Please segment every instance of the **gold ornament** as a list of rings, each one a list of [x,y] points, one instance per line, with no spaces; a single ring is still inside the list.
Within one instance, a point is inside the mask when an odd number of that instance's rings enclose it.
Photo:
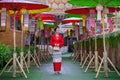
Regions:
[[[61,2],[61,0],[55,0],[54,2],[58,4],[62,3]]]
[[[56,10],[57,8],[58,10],[58,5],[55,3],[53,3],[51,7]]]
[[[66,6],[62,3],[59,4],[59,9],[64,9],[65,7]]]
[[[55,1],[53,0],[48,0],[48,3],[53,3]]]
[[[68,0],[62,0],[62,1],[64,4],[67,3]]]
[[[71,9],[72,8],[72,4],[66,3],[65,5],[66,9]]]

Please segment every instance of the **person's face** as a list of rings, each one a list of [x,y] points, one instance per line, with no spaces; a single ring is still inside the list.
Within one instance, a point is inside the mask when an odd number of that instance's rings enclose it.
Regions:
[[[58,27],[56,30],[56,33],[60,33],[60,29]]]

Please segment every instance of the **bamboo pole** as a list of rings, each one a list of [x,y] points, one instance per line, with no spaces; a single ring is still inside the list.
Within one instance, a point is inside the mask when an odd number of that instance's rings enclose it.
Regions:
[[[102,13],[102,19],[103,31],[103,46],[104,50],[103,55],[104,59],[103,57],[104,61],[103,59],[104,67],[105,77],[108,77],[108,65],[107,62],[108,64],[107,59],[107,53],[106,46],[105,42],[106,44],[105,39],[105,30],[104,32],[105,28],[104,17],[104,13]]]
[[[106,46],[105,43],[106,43],[105,40],[105,36],[104,27],[105,29],[104,16],[106,14],[102,13],[102,18],[103,32],[103,46],[104,48],[103,57],[101,61],[100,65],[96,74],[95,78],[97,78],[99,74],[101,66],[102,66],[102,62],[104,66],[104,73],[105,77],[108,77],[108,70],[109,72],[108,66],[108,62],[109,62],[119,76],[120,76],[120,74],[116,68],[108,57],[107,54]]]
[[[14,47],[13,60],[13,77],[16,77],[16,55],[17,57],[16,50],[16,40],[15,37],[16,39],[16,35],[15,28],[16,30],[15,25],[15,19],[16,15],[15,12],[17,11],[14,11],[14,22],[13,31],[13,35]]]
[[[95,29],[95,72],[97,72],[98,68],[98,56],[97,45],[97,41],[96,30],[96,26]]]

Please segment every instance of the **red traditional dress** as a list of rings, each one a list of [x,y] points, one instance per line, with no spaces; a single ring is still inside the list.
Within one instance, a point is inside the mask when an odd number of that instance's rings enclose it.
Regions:
[[[53,61],[54,71],[56,72],[60,72],[61,70],[61,64],[62,58],[62,54],[60,50],[54,50],[53,55]],[[64,40],[61,34],[53,34],[51,37],[50,41],[50,45],[54,48],[56,45],[59,46],[60,49],[63,45],[64,44]]]

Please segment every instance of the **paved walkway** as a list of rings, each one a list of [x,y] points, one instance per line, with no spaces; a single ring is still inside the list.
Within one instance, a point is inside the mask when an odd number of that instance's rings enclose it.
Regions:
[[[80,67],[79,62],[78,62],[74,64],[71,59],[66,58],[68,59],[63,59],[62,69],[61,74],[57,75],[54,74],[53,68],[52,61],[50,61],[47,63],[42,63],[42,66],[41,64],[40,68],[37,69],[36,67],[32,67],[31,66],[29,75],[27,72],[27,74],[29,78],[27,79],[26,79],[22,76],[19,74],[18,73],[17,78],[12,78],[11,75],[12,77],[12,72],[11,74],[7,73],[4,73],[0,78],[0,80],[120,80],[120,77],[118,75],[117,76],[115,72],[110,73],[109,76],[111,77],[107,78],[104,78],[104,77],[103,73],[100,74],[98,78],[98,79],[93,78],[95,77],[95,71],[94,73],[93,69],[90,69],[85,73],[83,68]]]
[[[103,73],[100,74],[98,78],[99,79],[96,79],[94,78],[96,73],[92,70],[94,69],[87,70],[89,71],[85,73],[83,68],[80,67],[79,62],[78,62],[74,64],[71,60],[72,59],[63,59],[63,62],[61,74],[57,75],[54,74],[52,62],[48,63],[49,64],[44,64],[40,67],[39,71],[42,73],[42,77],[41,80],[120,80],[120,77],[115,74],[117,73],[110,73],[110,78],[104,78],[104,77]]]

